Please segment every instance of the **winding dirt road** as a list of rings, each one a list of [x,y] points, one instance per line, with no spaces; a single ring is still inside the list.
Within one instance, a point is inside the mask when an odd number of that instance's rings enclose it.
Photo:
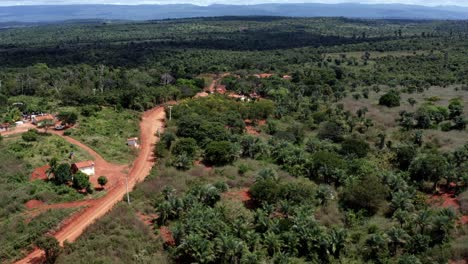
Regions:
[[[107,175],[115,180],[113,185],[109,189],[107,195],[99,199],[83,202],[76,202],[76,205],[88,206],[86,208],[75,214],[63,222],[61,228],[53,234],[62,246],[64,241],[73,242],[84,232],[84,230],[99,218],[105,215],[117,203],[122,200],[126,193],[125,174],[123,170],[128,167],[109,163],[93,150],[87,146],[72,138],[64,136],[58,132],[53,132],[63,137],[71,143],[83,148],[87,151],[94,157],[97,170],[104,168],[101,174],[95,173],[98,175]],[[164,107],[160,106],[148,111],[143,114],[140,124],[141,135],[140,136],[140,149],[139,154],[130,169],[127,175],[128,179],[128,186],[129,190],[133,189],[136,184],[144,179],[149,173],[154,164],[153,151],[154,144],[159,140],[156,135],[157,131],[163,132],[164,128],[164,122],[166,117]],[[44,251],[36,249],[24,258],[16,263],[41,263],[44,257]],[[57,205],[58,208],[63,205]]]

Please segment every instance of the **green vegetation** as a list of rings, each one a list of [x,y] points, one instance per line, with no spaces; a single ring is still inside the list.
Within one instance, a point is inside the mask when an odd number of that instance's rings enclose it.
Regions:
[[[88,117],[80,117],[79,126],[69,130],[70,136],[89,146],[104,157],[108,161],[126,164],[132,161],[136,154],[135,150],[127,146],[127,138],[134,137],[139,135],[139,115],[137,112],[124,110],[118,111],[109,108],[105,108],[92,114]]]
[[[0,32],[0,78],[2,82],[0,114],[6,122],[16,121],[21,114],[39,110],[61,112],[60,119],[70,125],[78,119],[77,125],[66,133],[92,147],[110,161],[129,163],[135,154],[125,144],[126,138],[138,135],[139,112],[172,100],[180,100],[172,109],[172,118],[155,150],[158,163],[151,176],[131,193],[132,205],[120,205],[88,230],[75,244],[67,245],[58,259],[59,263],[109,262],[208,263],[442,263],[465,257],[466,230],[456,224],[466,212],[468,137],[466,131],[468,78],[467,21],[354,20],[339,18],[303,18],[231,17],[110,24],[56,25],[34,28],[10,29]],[[236,99],[223,94],[190,99],[213,79],[226,86],[227,92],[241,95]],[[440,208],[427,198],[441,192],[460,197],[461,208]],[[28,131],[22,144],[40,144],[44,136]],[[158,230],[163,225],[173,240],[163,244]],[[86,187],[82,177],[76,177],[75,188]],[[137,218],[147,215],[152,222],[148,227]],[[43,189],[66,187],[40,183]]]
[[[86,151],[85,151],[76,146],[69,143],[61,137],[53,135],[39,134],[33,130],[21,135],[21,141],[15,137],[11,139],[4,140],[3,144],[16,158],[24,160],[25,163],[29,165],[28,169],[32,169],[46,165],[54,158],[56,158],[60,161],[74,162],[93,159]],[[69,158],[71,153],[73,153],[72,161]]]

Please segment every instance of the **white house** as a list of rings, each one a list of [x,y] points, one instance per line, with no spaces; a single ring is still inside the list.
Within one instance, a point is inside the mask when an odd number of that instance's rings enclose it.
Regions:
[[[127,145],[129,146],[138,148],[139,146],[138,142],[138,138],[136,137],[132,138],[128,138],[127,141]]]
[[[78,162],[73,164],[72,167],[72,172],[75,173],[79,171],[83,172],[84,173],[89,176],[95,175],[95,165],[93,161],[81,161],[83,162]]]

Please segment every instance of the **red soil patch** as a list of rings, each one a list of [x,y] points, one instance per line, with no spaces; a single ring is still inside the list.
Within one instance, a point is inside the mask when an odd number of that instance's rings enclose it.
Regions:
[[[448,207],[452,207],[455,209],[459,209],[460,207],[459,203],[456,197],[452,196],[454,195],[450,193],[442,193],[444,194],[440,194],[432,195],[429,199],[430,203],[435,204],[438,206],[446,208]]]
[[[256,136],[260,134],[259,131],[260,130],[255,127],[254,126],[254,121],[253,121],[249,119],[245,119],[244,121],[246,125],[246,131],[248,134]],[[266,120],[258,120],[257,123],[257,127],[260,126],[262,126],[266,124]]]
[[[466,216],[462,216],[460,220],[460,224],[464,225],[467,224],[468,224],[468,215],[464,215]]]
[[[44,166],[37,168],[32,172],[30,179],[31,181],[36,180],[46,180],[48,179],[47,174],[47,170],[51,169],[49,165],[44,165]]]
[[[235,200],[243,202],[247,202],[251,200],[251,196],[248,189],[246,188],[235,191],[231,191],[224,193],[223,192],[223,196],[229,199]]]
[[[459,210],[460,209],[460,205],[458,200],[453,192],[448,192],[446,193],[438,194],[430,196],[429,201],[429,203],[433,204],[440,207],[446,208],[451,207],[455,209],[455,210]],[[468,215],[463,215],[458,222],[461,226],[462,225],[468,224]]]
[[[160,233],[161,237],[166,245],[171,246],[175,246],[176,244],[175,240],[172,233],[169,229],[169,228],[165,226],[161,226],[160,229]]]
[[[156,214],[148,214],[148,215],[138,212],[137,211],[137,215],[140,220],[148,226],[151,227],[153,227],[153,224],[154,220],[158,218],[158,215]]]
[[[25,205],[27,209],[33,209],[37,208],[42,207],[45,203],[39,200],[31,200],[27,202],[26,201]]]
[[[260,134],[255,127],[251,126],[246,126],[246,130],[247,134],[256,136],[260,135]]]

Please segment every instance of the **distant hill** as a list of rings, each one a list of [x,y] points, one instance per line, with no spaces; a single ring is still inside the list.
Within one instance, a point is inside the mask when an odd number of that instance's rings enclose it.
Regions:
[[[431,7],[411,5],[391,4],[356,4],[352,3],[346,4],[314,4],[270,4],[248,5],[221,5],[199,6],[187,4],[158,5],[57,5],[0,7],[0,23],[11,22],[34,22],[52,22],[70,20],[95,19],[104,20],[144,20],[217,16],[239,16],[258,15],[263,16],[320,17],[340,16],[354,18],[376,18],[399,19],[468,19],[468,7],[441,6],[437,7]]]

